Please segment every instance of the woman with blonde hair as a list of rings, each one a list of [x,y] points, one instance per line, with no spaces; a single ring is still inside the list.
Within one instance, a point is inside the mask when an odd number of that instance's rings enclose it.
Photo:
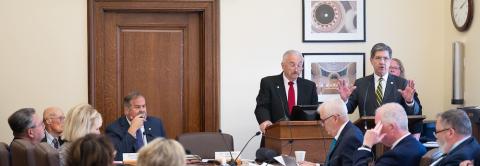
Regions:
[[[100,113],[89,104],[81,104],[76,106],[69,110],[67,114],[65,119],[64,130],[62,134],[62,139],[66,142],[59,148],[60,160],[60,165],[65,165],[65,159],[66,159],[70,149],[71,143],[84,136],[91,133],[96,134],[100,134],[100,130],[99,130],[102,125],[102,117]]]
[[[176,141],[171,139],[156,138],[145,146],[139,150],[139,153],[137,161],[137,166],[154,166],[152,165],[159,166],[185,166],[185,151],[182,145]]]

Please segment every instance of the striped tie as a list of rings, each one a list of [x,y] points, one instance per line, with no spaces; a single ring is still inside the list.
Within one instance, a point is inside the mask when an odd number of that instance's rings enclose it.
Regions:
[[[383,89],[382,84],[383,78],[379,78],[378,83],[378,85],[376,89],[376,99],[378,106],[382,106],[381,105],[383,99],[383,95],[382,90]]]

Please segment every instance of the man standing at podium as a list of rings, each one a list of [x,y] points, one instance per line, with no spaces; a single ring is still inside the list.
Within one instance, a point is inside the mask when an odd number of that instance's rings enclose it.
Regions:
[[[385,103],[389,103],[394,102],[400,104],[405,110],[408,115],[417,115],[420,111],[419,105],[414,99],[415,89],[413,80],[408,80],[389,74],[389,68],[392,55],[392,51],[389,46],[383,43],[376,43],[371,50],[370,61],[374,70],[373,74],[356,80],[353,87],[348,87],[348,86],[344,79],[339,81],[338,89],[340,96],[346,103],[349,113],[352,113],[358,105],[360,116],[374,116],[376,109]]]
[[[258,95],[256,99],[257,104],[255,110],[255,114],[261,131],[265,134],[265,128],[280,120],[288,120],[291,114],[292,109],[294,105],[316,105],[318,102],[318,98],[316,90],[316,86],[314,82],[300,78],[303,67],[303,58],[299,51],[293,50],[289,50],[284,53],[281,64],[283,71],[280,75],[269,76],[262,78]],[[262,148],[264,142],[262,138]]]

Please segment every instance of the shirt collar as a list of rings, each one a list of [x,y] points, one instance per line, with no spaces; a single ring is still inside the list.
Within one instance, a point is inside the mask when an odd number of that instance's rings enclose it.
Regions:
[[[51,143],[52,142],[54,138],[49,132],[45,130],[45,136],[48,143]]]
[[[453,145],[450,149],[449,152],[450,152],[460,144],[467,140],[469,137],[470,139],[470,136],[466,136],[468,137],[465,137],[462,139],[458,141],[454,144]]]
[[[410,135],[410,133],[406,133],[408,134],[403,135],[401,138],[397,139],[398,140],[394,142],[391,148],[392,149],[402,140],[406,137]]]
[[[383,76],[382,75],[383,81],[387,81],[389,75],[388,72]],[[374,80],[377,81],[379,81],[377,80],[381,77],[375,74],[373,74],[374,76]]]
[[[288,80],[288,77],[287,79],[284,73],[282,73],[284,83],[285,83],[287,86],[289,81],[290,82],[290,80]],[[296,79],[292,81],[294,84],[295,86],[297,82],[296,83],[297,79]]]
[[[347,121],[342,125],[341,125],[335,137],[334,137],[337,141],[341,133],[345,127],[346,125],[349,121]]]

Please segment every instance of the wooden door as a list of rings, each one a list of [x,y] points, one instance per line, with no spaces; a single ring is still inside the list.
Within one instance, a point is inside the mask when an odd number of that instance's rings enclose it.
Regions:
[[[217,13],[218,2],[213,0],[209,1],[153,1],[149,2],[127,1],[99,1],[89,0],[89,102],[95,106],[103,115],[104,127],[123,115],[122,98],[131,91],[138,91],[146,97],[148,115],[162,118],[168,137],[173,138],[184,132],[215,131],[219,128],[219,73]]]

